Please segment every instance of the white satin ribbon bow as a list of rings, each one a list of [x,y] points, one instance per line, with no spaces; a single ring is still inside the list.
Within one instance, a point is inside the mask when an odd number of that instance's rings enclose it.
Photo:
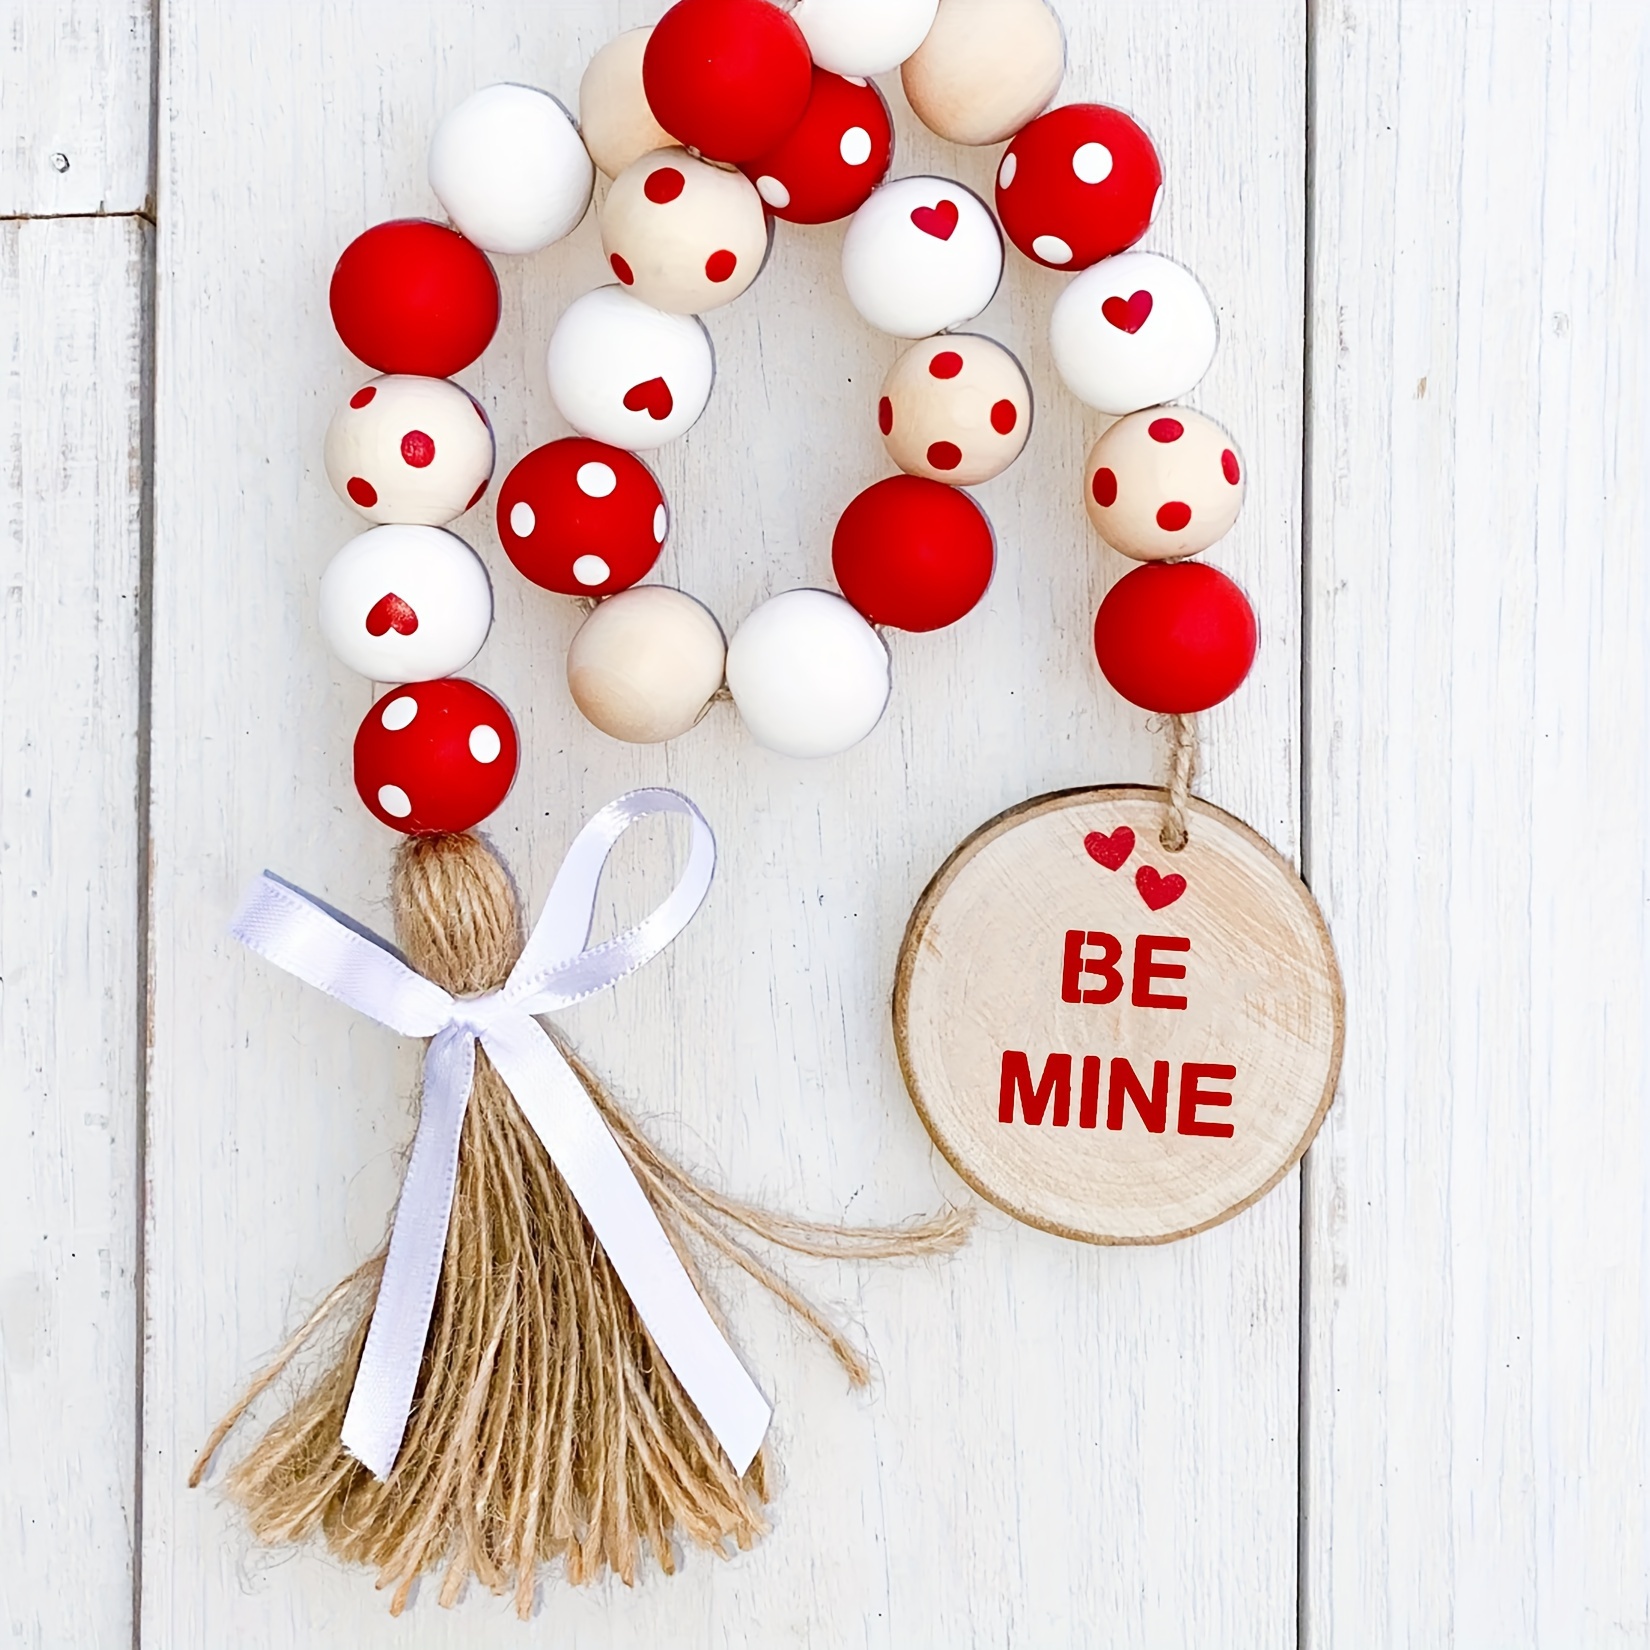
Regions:
[[[254,884],[231,928],[238,939],[276,965],[404,1035],[431,1038],[425,1055],[421,1113],[371,1324],[343,1427],[342,1445],[380,1480],[388,1476],[403,1441],[441,1269],[456,1179],[459,1143],[479,1041],[577,1199],[661,1353],[740,1473],[757,1454],[772,1409],[716,1326],[584,1086],[535,1017],[606,991],[664,949],[694,916],[714,876],[715,844],[709,826],[691,800],[669,789],[630,791],[599,810],[570,847],[525,950],[501,990],[459,999],[413,970],[381,940],[355,930],[267,872]],[[636,926],[595,946],[587,946],[600,874],[613,845],[632,823],[656,813],[687,817],[693,834],[687,865],[671,894]]]

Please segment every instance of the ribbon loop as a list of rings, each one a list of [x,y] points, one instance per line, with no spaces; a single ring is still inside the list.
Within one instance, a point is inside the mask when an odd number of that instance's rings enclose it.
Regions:
[[[591,818],[570,848],[521,958],[500,991],[459,1000],[409,967],[394,951],[266,872],[245,900],[231,931],[254,951],[372,1018],[405,1034],[428,1036],[419,1124],[396,1213],[379,1293],[343,1427],[343,1446],[381,1479],[388,1477],[403,1441],[440,1277],[478,1039],[566,1181],[662,1355],[741,1474],[760,1448],[772,1411],[714,1322],[585,1087],[535,1016],[607,990],[667,947],[701,905],[715,869],[714,837],[695,804],[675,791],[654,787],[622,795]],[[692,832],[687,865],[670,895],[640,923],[595,947],[587,946],[601,871],[614,844],[633,823],[657,813],[686,817]]]

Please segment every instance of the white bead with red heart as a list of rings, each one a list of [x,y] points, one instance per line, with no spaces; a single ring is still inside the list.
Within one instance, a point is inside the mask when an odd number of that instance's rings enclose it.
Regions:
[[[873,628],[842,596],[816,589],[794,589],[769,599],[750,612],[729,643],[726,668],[728,687],[746,727],[759,745],[787,757],[814,758],[838,754],[865,739],[880,719],[890,692],[889,654]]]
[[[1240,511],[1245,489],[1244,467],[1232,438],[1216,423],[1187,408],[1158,406],[1119,419],[1094,443],[1085,470],[1085,501],[1089,517],[1104,540],[1121,553],[1139,561],[1167,560],[1201,553],[1230,531]]]
[[[1065,62],[1064,36],[1058,17],[1042,0],[944,0],[923,43],[902,65],[902,82],[909,103],[920,120],[939,136],[960,144],[982,146],[1010,137],[1050,104],[1063,78]]]
[[[539,250],[566,236],[581,221],[591,197],[595,169],[569,114],[553,96],[536,88],[507,83],[484,87],[456,107],[439,123],[431,142],[427,168],[431,187],[457,229],[485,251],[521,255]]]
[[[579,119],[581,135],[594,165],[609,178],[615,178],[634,161],[653,150],[672,146],[675,140],[655,120],[643,89],[642,61],[653,27],[649,25],[620,33],[599,50],[586,67],[579,87]]]
[[[685,434],[704,410],[714,379],[714,359],[707,332],[695,316],[670,314],[643,303],[618,286],[605,286],[583,295],[566,308],[556,325],[547,350],[547,375],[552,399],[567,422],[582,435],[633,451],[650,450]]]
[[[1056,300],[1050,317],[1050,342],[1056,369],[1075,397],[1101,412],[1122,415],[1183,396],[1199,382],[1214,357],[1219,330],[1211,302],[1195,275],[1175,261],[1150,252],[1128,251],[1104,260],[1074,278]]]
[[[600,601],[581,626],[568,649],[566,668],[570,693],[585,718],[610,737],[633,743],[657,743],[677,737],[695,725],[722,684],[726,649],[719,625],[710,611],[680,590],[646,584]]]
[[[891,459],[905,472],[960,486],[981,483],[1001,473],[1021,454],[1029,432],[1032,406],[1030,386],[1017,360],[1002,346],[980,335],[949,334],[917,342],[897,359],[884,380],[878,410],[879,427]]]
[[[493,432],[484,410],[465,390],[448,380],[406,375],[386,375],[360,386],[334,415],[325,438],[325,466],[336,493],[370,521],[441,525],[464,513],[480,499],[491,476],[495,453]]]
[[[842,273],[849,299],[862,317],[879,331],[915,339],[954,327],[974,317],[990,303],[1000,281],[1003,264],[1002,241],[993,215],[974,193],[953,180],[920,175],[885,183],[875,190],[850,221],[842,246]]]
[[[603,249],[614,275],[633,296],[654,307],[675,314],[694,315],[732,301],[748,289],[760,271],[769,246],[768,219],[756,187],[742,173],[711,165],[676,147],[648,153],[628,166],[614,181],[599,211]]]
[[[485,568],[472,549],[454,534],[432,526],[397,524],[372,528],[353,539],[336,554],[322,576],[319,589],[319,618],[322,635],[341,662],[368,679],[384,682],[419,681],[453,674],[466,666],[485,643],[492,621],[492,590]]]
[[[804,36],[815,64],[838,75],[867,77],[894,69],[919,48],[934,22],[939,0],[800,0],[790,15]]]

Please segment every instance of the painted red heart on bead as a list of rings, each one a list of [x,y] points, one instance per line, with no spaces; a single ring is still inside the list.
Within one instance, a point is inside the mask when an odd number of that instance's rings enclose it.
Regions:
[[[933,207],[920,206],[912,210],[910,216],[913,223],[921,232],[942,240],[948,240],[957,226],[959,219],[959,209],[955,201],[944,197]]]
[[[387,593],[372,607],[366,617],[365,627],[370,636],[381,637],[393,628],[398,635],[409,636],[418,629],[419,621],[415,610],[404,599],[393,593]]]
[[[1136,839],[1133,829],[1124,824],[1108,835],[1097,831],[1088,833],[1084,839],[1085,850],[1094,861],[1111,870],[1119,869],[1127,860],[1134,849]]]
[[[669,386],[662,377],[655,377],[631,387],[623,397],[623,405],[630,411],[646,411],[654,421],[661,421],[671,414],[674,403]]]
[[[1145,904],[1153,911],[1159,910],[1179,899],[1187,887],[1186,879],[1178,874],[1161,875],[1157,870],[1149,865],[1143,865],[1136,873],[1136,886]]]
[[[1102,313],[1105,319],[1116,328],[1130,334],[1137,333],[1146,322],[1153,308],[1153,299],[1150,291],[1142,289],[1135,292],[1126,300],[1120,296],[1113,296],[1106,299],[1102,306]]]

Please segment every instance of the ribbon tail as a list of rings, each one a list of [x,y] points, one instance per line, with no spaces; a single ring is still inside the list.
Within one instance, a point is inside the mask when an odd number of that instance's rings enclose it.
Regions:
[[[473,1033],[453,1026],[433,1038],[426,1053],[420,1119],[398,1204],[376,1304],[342,1429],[342,1446],[380,1480],[388,1478],[403,1442],[438,1287],[456,1183],[460,1136],[474,1076],[475,1046]]]
[[[660,1352],[739,1473],[743,1474],[759,1449],[771,1418],[771,1408],[711,1317],[618,1146],[586,1090],[541,1026],[525,1015],[497,1020],[481,1034],[484,1047],[577,1200]]]

